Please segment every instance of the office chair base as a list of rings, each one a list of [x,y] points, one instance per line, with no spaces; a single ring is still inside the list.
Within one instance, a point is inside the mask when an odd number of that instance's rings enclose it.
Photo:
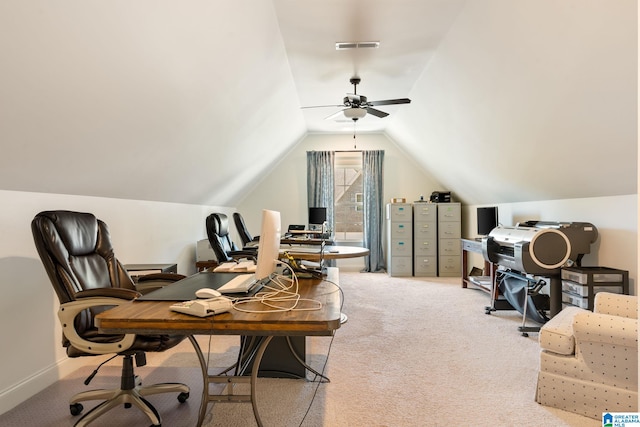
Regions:
[[[82,427],[87,425],[116,406],[121,404],[138,407],[142,412],[146,414],[154,426],[161,426],[161,418],[159,414],[152,404],[145,399],[144,396],[172,392],[179,392],[178,401],[183,404],[189,397],[189,387],[183,384],[177,383],[167,383],[155,384],[150,386],[142,387],[138,379],[136,379],[137,386],[129,390],[116,389],[108,390],[103,389],[84,392],[78,394],[73,397],[70,402],[70,410],[72,415],[77,415],[83,410],[80,401],[105,399],[105,401],[92,409],[76,422],[75,426]]]

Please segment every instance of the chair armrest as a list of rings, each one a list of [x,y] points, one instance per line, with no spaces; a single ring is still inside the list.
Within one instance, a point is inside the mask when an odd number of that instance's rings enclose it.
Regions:
[[[116,298],[126,300],[132,300],[142,295],[141,293],[134,290],[123,288],[96,288],[81,291],[76,293],[75,296],[78,299],[101,297]]]
[[[636,319],[638,318],[638,301],[637,297],[628,295],[605,292],[600,292],[595,295],[594,304],[594,312]]]
[[[231,251],[227,253],[230,257],[236,260],[245,259],[251,259],[255,261],[257,257],[257,248],[254,249],[249,249],[243,250]]]
[[[588,344],[592,344],[601,345],[613,352],[613,346],[632,348],[637,348],[638,342],[637,319],[633,319],[605,314],[584,311],[576,314],[573,321],[573,331],[576,342],[576,347],[580,348]]]
[[[573,355],[575,351],[575,340],[573,332],[573,320],[577,313],[588,311],[581,308],[573,307],[567,307],[562,310],[542,326],[539,333],[539,342],[541,349],[549,351],[557,354],[566,355]]]
[[[60,305],[58,312],[58,318],[60,319],[65,337],[68,339],[72,346],[82,351],[93,354],[117,353],[126,350],[132,346],[136,338],[135,334],[126,334],[118,341],[110,343],[98,343],[87,340],[81,337],[77,332],[74,325],[75,318],[82,311],[92,307],[101,306],[117,306],[129,302],[128,299],[104,297],[85,297],[78,300],[65,303]],[[126,292],[127,289],[120,289]],[[134,291],[129,291],[136,294]],[[117,290],[117,288],[111,288]]]

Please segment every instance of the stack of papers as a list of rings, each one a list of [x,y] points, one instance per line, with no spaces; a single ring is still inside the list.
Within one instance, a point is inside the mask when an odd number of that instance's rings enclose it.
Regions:
[[[213,271],[216,272],[239,272],[254,273],[256,270],[256,264],[252,261],[242,261],[237,263],[235,262],[230,262],[224,263],[216,267]]]

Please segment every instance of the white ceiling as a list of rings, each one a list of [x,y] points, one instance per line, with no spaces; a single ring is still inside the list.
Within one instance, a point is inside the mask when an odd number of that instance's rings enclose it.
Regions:
[[[155,0],[95,2],[76,0],[5,0],[0,3],[0,133],[4,155],[0,156],[0,189],[231,206],[309,132],[353,132],[353,123],[323,119],[340,108],[300,109],[304,106],[340,104],[345,94],[354,91],[348,79],[357,74],[362,80],[357,92],[373,100],[409,97],[412,104],[378,107],[392,115],[383,119],[367,116],[356,124],[358,132],[385,132],[422,167],[466,203],[510,202],[637,193],[637,5],[635,0],[547,0],[516,2],[509,0],[271,0]],[[380,41],[380,48],[368,51],[335,51],[336,41]]]

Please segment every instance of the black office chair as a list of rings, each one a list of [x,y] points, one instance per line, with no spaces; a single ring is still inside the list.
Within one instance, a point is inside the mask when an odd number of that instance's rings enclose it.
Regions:
[[[67,211],[48,211],[37,214],[31,224],[35,245],[60,302],[58,315],[63,327],[62,343],[69,357],[93,356],[113,353],[124,357],[120,387],[112,390],[95,390],[78,393],[70,399],[70,413],[77,416],[83,411],[82,400],[106,400],[89,411],[75,425],[84,426],[121,403],[128,407],[135,405],[145,413],[154,425],[161,426],[161,418],[158,412],[144,397],[155,394],[177,391],[179,403],[185,402],[189,395],[189,386],[177,383],[170,383],[142,386],[139,377],[134,375],[133,357],[137,366],[145,366],[145,351],[159,352],[172,348],[185,338],[181,335],[112,335],[100,334],[94,323],[94,316],[111,307],[123,304],[141,295],[128,274],[114,254],[107,225],[91,214]],[[164,273],[157,276],[155,282],[147,277],[145,287],[151,289],[168,284],[185,276],[176,274],[172,275]],[[93,374],[84,382],[88,386]]]
[[[209,242],[216,256],[218,263],[229,262],[236,261],[240,259],[255,259],[257,255],[257,248],[253,249],[241,250],[240,251],[229,235],[228,216],[221,213],[211,213],[206,219],[206,230]]]
[[[245,224],[244,220],[241,214],[236,211],[233,215],[234,222],[237,230],[240,236],[243,246],[243,248],[252,243],[259,241],[259,236],[252,237],[248,229]]]

